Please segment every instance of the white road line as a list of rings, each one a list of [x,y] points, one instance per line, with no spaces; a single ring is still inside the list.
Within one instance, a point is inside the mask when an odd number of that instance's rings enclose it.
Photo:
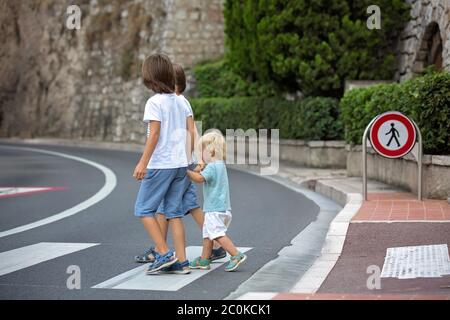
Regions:
[[[64,190],[64,188],[62,187],[0,187],[0,198],[6,198],[25,195],[29,195],[39,193],[47,192],[51,191]]]
[[[241,296],[236,299],[237,300],[271,300],[279,293],[275,292],[248,292]]]
[[[76,214],[99,202],[108,196],[114,189],[117,183],[117,178],[112,170],[98,163],[79,157],[63,153],[51,151],[32,148],[5,146],[0,146],[2,148],[8,148],[41,153],[66,158],[90,165],[100,170],[105,175],[105,182],[102,188],[95,194],[91,197],[73,207],[51,216],[26,225],[0,232],[0,238],[26,231],[63,219]]]
[[[143,290],[166,291],[176,291],[223,265],[229,259],[227,258],[226,258],[212,262],[210,270],[193,270],[189,275],[176,275],[170,274],[146,275],[145,271],[148,265],[143,265],[128,271],[119,275],[94,286],[91,288],[110,289]],[[192,260],[201,254],[202,247],[198,246],[190,246],[186,248],[187,259]],[[237,249],[242,252],[247,252],[253,248],[242,247]],[[245,267],[244,262],[243,267]]]
[[[97,243],[53,243],[43,242],[0,253],[0,276],[20,270],[52,259],[98,245]]]

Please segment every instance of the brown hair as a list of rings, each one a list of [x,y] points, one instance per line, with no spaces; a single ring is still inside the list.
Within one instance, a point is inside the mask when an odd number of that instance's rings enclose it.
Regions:
[[[173,67],[171,62],[168,56],[160,53],[156,53],[151,55],[146,58],[143,64],[142,69],[142,73],[143,81],[146,87],[153,91],[157,93],[173,93],[175,89],[175,76]]]
[[[176,93],[180,93],[180,94],[184,92],[186,88],[186,76],[184,71],[181,65],[177,64],[173,64],[173,66],[175,74],[175,82],[176,88],[178,92]]]

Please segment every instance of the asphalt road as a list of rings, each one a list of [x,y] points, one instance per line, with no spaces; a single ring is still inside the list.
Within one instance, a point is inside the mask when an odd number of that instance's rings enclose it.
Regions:
[[[149,246],[151,242],[138,219],[133,216],[133,207],[139,184],[131,176],[140,154],[130,152],[69,147],[43,146],[34,146],[29,147],[59,152],[94,161],[112,170],[117,177],[117,186],[105,199],[74,215],[33,229],[0,238],[0,257],[8,251],[42,243],[80,243],[97,245],[3,274],[0,269],[0,299],[223,299],[265,264],[276,257],[279,250],[290,243],[292,239],[315,219],[320,208],[309,199],[281,185],[257,176],[229,169],[233,220],[228,234],[238,246],[252,248],[248,253],[248,261],[235,273],[223,272],[223,265],[191,282],[178,290],[166,291],[164,281],[154,280],[161,284],[161,288],[150,290],[101,289],[92,287],[139,266],[133,262],[133,256]],[[25,145],[0,144],[0,187],[13,187],[56,186],[65,188],[60,190],[0,199],[0,233],[56,214],[86,200],[97,192],[105,184],[105,177],[100,170],[87,164],[53,155],[44,154],[24,149]],[[185,220],[187,246],[201,246],[201,232],[188,216]],[[79,266],[81,273],[81,289],[69,290],[65,284],[70,275],[65,272],[70,265]],[[20,261],[20,257],[13,257],[14,261]],[[180,279],[183,275],[171,275]]]

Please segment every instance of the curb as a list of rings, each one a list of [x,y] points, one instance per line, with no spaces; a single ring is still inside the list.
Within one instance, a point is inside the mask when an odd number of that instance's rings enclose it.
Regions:
[[[328,184],[326,180],[317,180],[315,186],[315,191],[335,201],[344,206],[343,208],[333,220],[330,225],[320,256],[303,276],[300,281],[289,291],[293,293],[315,293],[321,286],[339,258],[344,245],[347,232],[350,222],[361,206],[363,201],[362,195],[358,193],[347,193]]]
[[[73,140],[67,139],[45,138],[26,139],[12,138],[0,138],[0,143],[15,143],[26,144],[41,145],[64,146],[105,149],[123,151],[138,152],[142,152],[144,148],[144,144],[131,143],[111,142],[88,140]]]
[[[307,184],[294,182],[282,177],[277,175],[273,176],[263,176],[263,178],[270,180],[304,196],[315,203],[320,209],[316,220],[313,221],[296,235],[289,244],[279,250],[276,257],[268,262],[254,273],[251,277],[244,282],[234,291],[224,298],[227,300],[269,300],[280,292],[285,292],[291,290],[301,276],[305,274],[313,265],[317,258],[321,256],[321,250],[326,237],[326,233],[330,226],[331,222],[341,210],[341,206],[327,197],[307,188]],[[232,167],[233,169],[260,176],[253,168]],[[275,282],[270,282],[268,278],[275,280]]]

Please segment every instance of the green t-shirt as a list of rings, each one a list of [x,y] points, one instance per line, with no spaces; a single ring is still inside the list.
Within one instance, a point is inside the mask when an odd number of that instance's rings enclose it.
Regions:
[[[203,192],[204,202],[203,208],[204,212],[208,212],[219,211],[223,212],[231,209],[228,178],[226,167],[224,161],[215,161],[208,164],[201,173],[205,180],[203,188]]]

